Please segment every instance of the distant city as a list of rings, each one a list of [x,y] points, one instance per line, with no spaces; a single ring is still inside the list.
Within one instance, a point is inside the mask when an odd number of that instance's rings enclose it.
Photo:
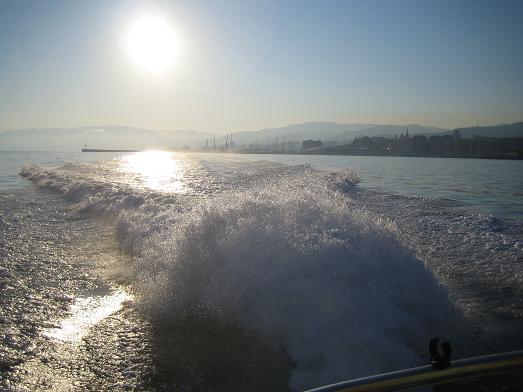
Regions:
[[[266,143],[257,141],[251,144],[239,146],[234,144],[231,135],[227,135],[225,145],[217,147],[215,141],[211,148],[207,142],[204,150],[223,151],[243,153],[302,154],[394,156],[437,157],[485,158],[494,159],[523,159],[523,137],[509,137],[473,136],[469,138],[464,138],[460,129],[456,129],[451,133],[440,135],[410,135],[408,129],[398,135],[388,136],[365,136],[355,137],[352,142],[342,143],[334,139],[330,140],[317,140],[309,139],[299,142],[277,137],[271,142],[269,138]],[[190,149],[189,145],[185,146],[185,150]]]
[[[328,154],[373,155],[433,157],[464,157],[487,158],[523,159],[523,138],[502,138],[475,136],[470,139],[463,139],[459,130],[455,130],[452,135],[433,135],[428,137],[424,135],[415,135],[410,138],[408,130],[392,139],[381,137],[366,137],[356,138],[352,143],[347,145],[321,148],[322,152]]]
[[[408,130],[398,136],[396,134],[393,138],[379,137],[356,137],[352,143],[339,145],[335,141],[305,140],[300,145],[295,142],[290,143],[274,144],[268,147],[252,146],[241,152],[260,153],[291,153],[314,154],[349,155],[396,156],[439,157],[483,158],[502,159],[523,159],[523,138],[503,138],[475,136],[470,139],[462,138],[459,130],[455,130],[452,135],[435,135],[431,136],[419,135],[410,136]]]

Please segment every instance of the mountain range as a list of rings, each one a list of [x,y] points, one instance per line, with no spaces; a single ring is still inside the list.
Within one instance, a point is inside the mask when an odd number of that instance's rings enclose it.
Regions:
[[[70,128],[25,129],[0,131],[0,150],[53,150],[57,151],[78,150],[86,145],[92,148],[121,149],[137,149],[179,147],[183,145],[189,145],[194,147],[211,146],[215,143],[219,146],[225,145],[226,141],[233,141],[236,146],[249,144],[257,142],[261,144],[288,141],[300,142],[307,139],[334,140],[341,144],[350,142],[356,137],[366,136],[370,137],[377,136],[392,137],[408,131],[411,136],[419,134],[430,135],[440,135],[452,132],[452,130],[414,124],[398,125],[358,124],[342,124],[331,122],[309,122],[276,128],[268,128],[255,131],[244,131],[231,133],[227,136],[191,130],[159,130],[120,126],[98,126]],[[475,136],[498,137],[523,137],[523,122],[493,126],[460,128],[461,136],[468,139]]]

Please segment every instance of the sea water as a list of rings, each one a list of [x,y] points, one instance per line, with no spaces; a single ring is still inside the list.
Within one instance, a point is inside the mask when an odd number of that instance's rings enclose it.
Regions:
[[[153,151],[128,154],[102,153],[0,153],[0,387],[10,390],[231,390],[299,389],[427,363],[426,347],[429,338],[445,335],[453,342],[456,357],[523,348],[523,297],[521,293],[523,277],[523,162],[461,159],[214,154],[185,154]]]

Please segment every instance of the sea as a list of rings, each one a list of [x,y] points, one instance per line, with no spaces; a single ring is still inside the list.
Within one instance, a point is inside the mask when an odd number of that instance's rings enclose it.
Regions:
[[[523,349],[523,161],[469,159],[202,153],[147,151],[135,153],[0,152],[0,391],[274,391],[299,390],[429,363],[428,341],[436,336],[451,342],[454,359]],[[523,390],[521,372],[475,380],[448,390]]]

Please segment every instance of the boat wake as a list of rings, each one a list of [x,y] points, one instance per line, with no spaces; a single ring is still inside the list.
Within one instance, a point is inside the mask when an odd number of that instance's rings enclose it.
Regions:
[[[358,200],[357,178],[350,172],[332,174],[315,171],[306,166],[285,167],[265,165],[254,172],[237,168],[235,176],[208,179],[221,191],[202,197],[145,192],[104,178],[86,180],[89,169],[80,165],[70,165],[54,170],[32,167],[24,168],[22,174],[41,187],[54,190],[84,209],[115,218],[120,245],[128,252],[131,285],[142,310],[154,325],[159,366],[179,373],[176,378],[189,386],[205,388],[239,386],[229,379],[235,372],[229,368],[237,365],[254,385],[275,387],[266,380],[299,389],[416,365],[425,361],[426,343],[430,337],[453,334],[463,318],[450,299],[447,289],[440,284],[432,272],[399,238],[397,227],[390,220],[370,211]],[[260,370],[263,366],[274,369],[271,373]]]

